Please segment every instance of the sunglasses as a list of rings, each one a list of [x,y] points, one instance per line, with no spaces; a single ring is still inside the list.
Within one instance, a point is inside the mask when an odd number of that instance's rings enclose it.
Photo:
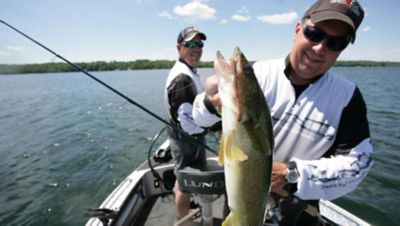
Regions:
[[[325,31],[320,28],[316,26],[308,25],[304,24],[303,29],[303,33],[306,38],[310,41],[318,43],[325,39],[326,39],[326,47],[331,50],[334,51],[341,51],[345,49],[349,43],[351,38],[347,37],[347,38],[343,37],[335,36],[328,35]]]
[[[189,48],[192,49],[190,48],[195,48],[196,46],[200,48],[203,48],[204,44],[203,41],[198,41],[190,40],[192,41],[188,41],[183,43],[185,47]]]

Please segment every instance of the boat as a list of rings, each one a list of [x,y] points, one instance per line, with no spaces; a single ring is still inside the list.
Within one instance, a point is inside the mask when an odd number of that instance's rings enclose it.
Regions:
[[[190,221],[192,225],[221,225],[224,214],[224,208],[227,208],[225,200],[224,174],[223,168],[218,165],[216,156],[209,156],[207,159],[207,167],[201,170],[189,168],[181,169],[182,181],[179,181],[183,191],[191,193],[193,197],[193,208],[186,217],[178,221],[176,218],[176,208],[172,189],[175,183],[174,166],[169,147],[168,138],[157,148],[153,155],[150,155],[151,147],[149,151],[148,160],[143,163],[122,181],[102,203],[97,209],[89,209],[86,216],[91,218],[87,221],[86,226],[123,226],[132,225],[136,226],[169,225],[178,226],[185,221]],[[329,226],[345,225],[364,226],[369,226],[370,224],[330,201],[320,200],[320,225]],[[279,225],[277,222],[263,224],[264,226],[275,225]]]

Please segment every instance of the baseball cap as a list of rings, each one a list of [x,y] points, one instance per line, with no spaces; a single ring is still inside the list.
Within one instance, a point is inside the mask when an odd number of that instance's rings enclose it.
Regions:
[[[360,4],[357,0],[318,0],[304,13],[303,19],[309,17],[310,17],[312,23],[316,23],[327,20],[339,20],[344,22],[348,24],[352,29],[352,43],[354,43],[356,35],[356,31],[360,25],[364,17],[364,11]]]
[[[200,35],[200,36],[202,40],[206,40],[206,35],[203,33],[199,31],[195,28],[195,27],[191,26],[183,29],[179,32],[177,40],[177,43],[180,43],[184,41],[189,41],[193,39],[196,35]]]

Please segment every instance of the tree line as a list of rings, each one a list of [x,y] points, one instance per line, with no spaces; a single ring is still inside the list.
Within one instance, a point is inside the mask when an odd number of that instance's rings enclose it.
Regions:
[[[133,70],[156,69],[167,69],[172,67],[175,62],[174,60],[148,60],[145,59],[139,60],[124,62],[112,61],[111,62],[101,61],[76,63],[78,66],[87,71],[102,71],[125,70]],[[38,73],[72,72],[79,71],[66,63],[42,63],[40,64],[0,64],[0,74],[15,74]],[[334,66],[353,67],[377,67],[400,66],[400,62],[360,61],[337,61]],[[209,68],[213,67],[213,61],[201,61],[198,66],[200,68]]]
[[[400,62],[382,61],[336,61],[334,65],[334,66],[345,67],[396,67],[400,66]]]

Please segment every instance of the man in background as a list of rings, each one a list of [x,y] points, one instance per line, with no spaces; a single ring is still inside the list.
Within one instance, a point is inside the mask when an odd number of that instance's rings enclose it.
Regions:
[[[197,94],[203,92],[203,87],[197,72],[197,66],[203,53],[204,40],[206,40],[206,35],[193,27],[187,27],[179,32],[177,40],[177,49],[179,54],[179,58],[170,71],[166,82],[165,91],[165,100],[167,115],[169,122],[191,135],[195,141],[190,141],[182,137],[175,131],[170,128],[168,131],[170,146],[176,165],[174,171],[176,176],[179,177],[178,170],[182,169],[188,166],[195,168],[200,167],[206,163],[205,147],[194,143],[205,144],[205,130],[194,123],[192,116],[192,104]],[[174,188],[175,200],[177,208],[178,220],[187,215],[190,209],[190,194],[181,192],[177,179]]]

